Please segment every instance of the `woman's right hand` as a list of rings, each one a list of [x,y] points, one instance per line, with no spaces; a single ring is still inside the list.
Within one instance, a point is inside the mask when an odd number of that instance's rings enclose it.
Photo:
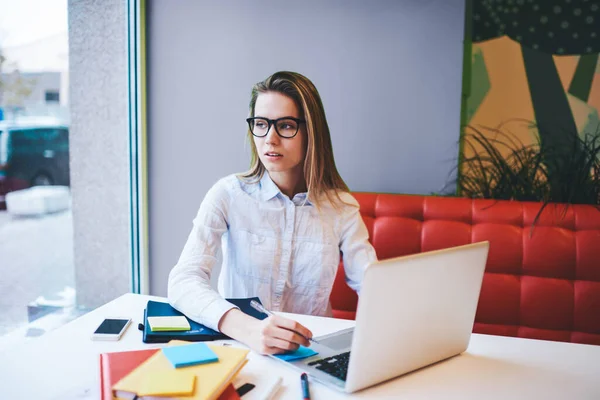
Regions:
[[[297,350],[299,345],[310,346],[310,342],[306,338],[312,338],[312,332],[301,324],[296,321],[280,316],[274,315],[262,320],[256,319],[244,313],[237,309],[232,309],[227,312],[220,321],[219,328],[221,332],[236,340],[240,341],[261,354],[277,354]]]
[[[306,338],[312,338],[312,332],[296,321],[281,316],[273,315],[259,322],[251,340],[253,343],[249,345],[255,350],[262,354],[275,354],[297,350],[299,345],[310,346],[310,342]]]

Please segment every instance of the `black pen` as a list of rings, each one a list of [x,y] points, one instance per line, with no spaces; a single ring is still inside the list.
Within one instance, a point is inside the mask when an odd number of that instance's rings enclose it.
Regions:
[[[303,394],[303,400],[310,400],[310,396],[308,382],[308,376],[306,373],[302,373],[301,376],[301,386]]]
[[[256,310],[263,313],[268,315],[269,316],[273,316],[274,314],[266,309],[261,304],[254,300],[250,300],[250,306],[254,308]],[[308,338],[298,332],[296,332],[297,334],[301,336],[307,340],[312,342],[314,343],[318,343],[317,341],[311,338]]]

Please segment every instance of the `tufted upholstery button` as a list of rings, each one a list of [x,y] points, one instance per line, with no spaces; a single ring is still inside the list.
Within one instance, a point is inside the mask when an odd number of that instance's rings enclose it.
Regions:
[[[565,211],[565,205],[549,205],[544,211],[532,232],[530,227],[540,208],[540,203],[526,202],[367,193],[354,193],[379,259],[383,259],[486,240],[490,240],[490,249],[474,326],[474,332],[600,345],[600,212],[590,205],[572,205]],[[351,319],[355,317],[357,296],[345,283],[343,266],[340,262],[330,300],[334,317]]]

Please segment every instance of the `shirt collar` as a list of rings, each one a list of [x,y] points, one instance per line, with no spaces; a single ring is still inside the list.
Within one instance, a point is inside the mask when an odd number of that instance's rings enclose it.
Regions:
[[[277,185],[273,182],[266,170],[260,180],[260,196],[263,201],[268,201],[277,196],[281,192]],[[307,197],[307,193],[298,193],[293,199],[304,201],[306,198],[306,205],[312,205],[312,202]]]
[[[267,172],[265,171],[260,181],[260,186],[261,198],[264,202],[270,200],[278,194],[280,190],[277,186],[272,180]]]

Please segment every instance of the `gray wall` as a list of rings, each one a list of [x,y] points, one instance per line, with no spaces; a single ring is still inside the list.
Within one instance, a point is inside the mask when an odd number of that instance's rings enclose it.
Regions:
[[[304,74],[314,82],[322,97],[330,126],[336,162],[342,176],[353,191],[427,194],[442,189],[457,158],[460,110],[464,19],[464,0],[362,0],[248,1],[244,0],[218,1],[179,0],[175,2],[148,0],[148,53],[150,287],[152,294],[165,295],[168,273],[177,260],[191,227],[192,220],[206,191],[219,177],[247,169],[249,159],[245,136],[250,86],[278,70],[292,70]]]
[[[127,2],[122,0],[68,0],[69,24],[70,84],[71,118],[70,141],[70,161],[74,239],[74,253],[77,302],[79,306],[94,308],[130,291],[131,269],[129,157],[128,102]]]

